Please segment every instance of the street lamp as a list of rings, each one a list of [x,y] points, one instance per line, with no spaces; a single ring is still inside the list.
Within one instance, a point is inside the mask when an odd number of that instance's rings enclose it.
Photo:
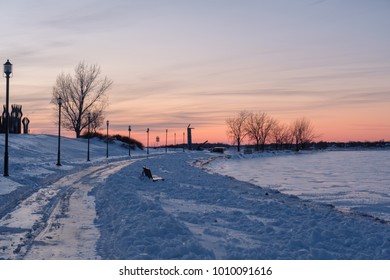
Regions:
[[[150,131],[148,127],[146,133],[147,131],[147,153],[149,156],[149,133]]]
[[[63,98],[59,97],[57,98],[57,102],[59,106],[59,114],[58,131],[58,145],[57,162],[56,166],[61,166],[60,159],[60,143],[61,127],[61,113],[62,99]]]
[[[88,138],[87,153],[87,161],[90,161],[90,128],[91,118],[91,114],[92,113],[88,112],[88,133],[87,140]]]
[[[109,124],[109,120],[106,121],[107,129],[106,140],[107,144],[106,153],[106,158],[108,158],[108,138]]]
[[[167,154],[167,141],[168,129],[166,129],[166,136],[165,147],[165,151]]]
[[[183,132],[183,153],[185,150],[185,132]]]
[[[129,151],[129,156],[131,156],[131,150],[130,152],[131,148],[130,146],[131,138],[131,127],[129,124],[128,128],[129,136],[129,147],[128,145]]]
[[[4,163],[4,176],[9,176],[8,169],[8,163],[9,159],[8,150],[8,145],[9,125],[9,79],[12,74],[12,65],[7,58],[7,62],[4,65],[4,72],[6,79],[6,105],[5,120],[6,124],[5,129],[5,142]]]

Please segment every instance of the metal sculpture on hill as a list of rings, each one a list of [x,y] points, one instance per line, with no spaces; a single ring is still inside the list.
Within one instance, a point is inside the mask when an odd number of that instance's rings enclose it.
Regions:
[[[9,118],[9,133],[16,134],[21,134],[22,132],[22,122],[23,124],[23,132],[24,134],[28,134],[28,127],[30,120],[26,117],[22,119],[23,114],[22,111],[22,105],[12,105],[11,107],[12,109]],[[3,112],[0,118],[0,133],[5,133],[6,131],[6,110],[4,105],[3,107]]]

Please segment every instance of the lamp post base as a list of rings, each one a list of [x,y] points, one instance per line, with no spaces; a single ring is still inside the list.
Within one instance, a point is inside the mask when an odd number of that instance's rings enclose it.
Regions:
[[[8,154],[5,154],[4,157],[4,177],[8,177],[9,176],[8,169]]]

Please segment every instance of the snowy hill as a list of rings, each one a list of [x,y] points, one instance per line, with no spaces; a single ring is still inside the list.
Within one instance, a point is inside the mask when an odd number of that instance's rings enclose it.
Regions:
[[[390,259],[390,225],[368,217],[341,213],[332,207],[301,200],[296,197],[283,194],[203,170],[200,163],[214,156],[207,152],[160,151],[152,149],[148,157],[144,151],[135,151],[129,159],[127,148],[118,143],[110,143],[109,148],[110,158],[105,159],[106,145],[103,141],[93,139],[91,147],[91,162],[86,162],[86,139],[61,139],[62,166],[56,166],[57,154],[57,137],[41,135],[11,135],[10,140],[10,177],[0,177],[0,258],[7,259]],[[154,174],[161,176],[165,180],[154,182],[140,175],[143,166],[148,166]],[[3,148],[4,139],[0,135],[0,152]]]

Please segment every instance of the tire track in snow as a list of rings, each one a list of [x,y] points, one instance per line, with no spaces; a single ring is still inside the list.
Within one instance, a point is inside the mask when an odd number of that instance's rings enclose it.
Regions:
[[[98,258],[95,251],[95,243],[100,235],[93,222],[96,216],[94,198],[88,194],[95,186],[104,181],[107,177],[137,160],[121,160],[90,167],[83,170],[63,177],[49,186],[39,190],[21,202],[17,208],[0,220],[0,259],[94,259]]]

